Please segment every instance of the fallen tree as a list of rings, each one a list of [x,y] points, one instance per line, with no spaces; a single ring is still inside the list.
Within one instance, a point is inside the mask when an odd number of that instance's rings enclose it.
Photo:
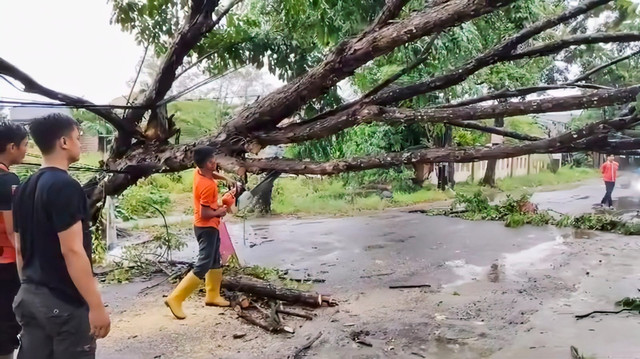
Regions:
[[[527,88],[506,89],[469,99],[458,99],[434,106],[407,108],[401,102],[429,94],[442,95],[480,72],[505,63],[517,63],[527,67],[527,61],[541,57],[554,57],[585,45],[603,44],[626,45],[640,42],[640,32],[600,32],[589,34],[569,31],[567,35],[550,37],[548,32],[562,25],[571,25],[598,9],[608,5],[612,0],[586,0],[558,14],[533,23],[521,22],[515,33],[498,41],[487,50],[433,77],[406,84],[397,82],[429,60],[429,52],[437,36],[488,16],[505,16],[503,12],[520,3],[515,0],[484,1],[476,0],[435,1],[419,8],[407,8],[407,0],[389,0],[382,4],[378,14],[368,27],[352,36],[346,36],[333,47],[324,52],[323,60],[295,73],[284,86],[246,106],[227,122],[218,133],[184,145],[171,144],[171,140],[179,131],[166,105],[178,97],[168,95],[176,78],[198,65],[208,66],[215,76],[223,74],[216,62],[228,58],[228,46],[243,46],[243,41],[253,41],[252,36],[235,44],[223,43],[222,30],[233,25],[237,16],[242,13],[237,1],[222,3],[216,0],[169,1],[158,4],[152,0],[144,4],[112,0],[115,8],[114,20],[128,31],[138,31],[139,38],[163,56],[158,72],[142,98],[133,103],[121,107],[98,105],[84,99],[47,88],[14,65],[0,57],[0,74],[24,91],[44,96],[65,106],[85,108],[99,116],[116,129],[117,137],[103,168],[111,174],[97,176],[87,186],[94,220],[98,218],[104,196],[119,194],[139,180],[155,173],[177,172],[192,167],[192,151],[196,146],[207,145],[216,149],[221,167],[239,175],[275,171],[284,173],[329,175],[351,171],[394,167],[417,163],[464,162],[511,157],[534,153],[555,153],[582,150],[634,150],[640,148],[640,143],[634,140],[612,143],[606,135],[636,126],[635,107],[624,116],[544,139],[538,137],[474,123],[482,119],[624,105],[633,102],[640,91],[637,83],[618,88],[585,82],[595,74],[630,58],[631,54],[596,66],[575,80],[559,84],[549,83]],[[349,158],[321,163],[288,159],[252,159],[249,155],[257,153],[267,145],[295,143],[329,137],[353,127],[373,122],[399,126],[415,123],[441,123],[515,138],[529,143],[508,146],[461,148],[455,146],[407,150],[358,158]],[[417,60],[386,79],[356,100],[332,107],[309,118],[302,117],[302,109],[335,89],[338,83],[375,60],[393,54],[404,46],[427,39],[423,53]],[[279,50],[275,47],[259,53],[247,51],[236,56],[234,64],[264,64],[264,57]],[[518,98],[560,88],[579,89],[579,94],[564,97],[546,96],[531,100]]]

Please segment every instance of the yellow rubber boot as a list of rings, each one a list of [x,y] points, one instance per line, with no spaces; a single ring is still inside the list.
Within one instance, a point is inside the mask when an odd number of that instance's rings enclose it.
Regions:
[[[211,269],[206,273],[205,280],[205,286],[206,290],[205,303],[206,306],[214,306],[225,307],[230,306],[230,303],[223,298],[220,294],[220,290],[221,286],[223,269]]]
[[[198,288],[201,283],[201,279],[200,279],[191,271],[182,279],[178,285],[171,294],[167,297],[165,301],[165,305],[169,308],[174,316],[178,319],[185,319],[186,315],[182,308],[182,304],[187,297],[194,291]]]

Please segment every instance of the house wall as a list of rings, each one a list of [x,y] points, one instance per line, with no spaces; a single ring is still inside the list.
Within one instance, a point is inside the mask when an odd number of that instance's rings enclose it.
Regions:
[[[542,158],[535,156],[523,156],[519,157],[502,159],[497,160],[496,165],[495,178],[499,179],[516,176],[524,176],[530,174],[536,174],[546,168],[547,163]],[[486,171],[487,161],[481,161],[470,163],[454,163],[455,172],[454,179],[457,183],[469,181],[476,182],[480,181],[483,177]],[[423,177],[426,178],[431,168],[423,165],[424,166],[413,166],[418,171],[424,171],[421,173],[416,173],[417,178]],[[428,177],[430,182],[436,184],[437,182],[437,177],[435,174]]]
[[[83,153],[92,152],[98,152],[99,148],[99,141],[97,136],[85,135],[80,136],[81,149]]]

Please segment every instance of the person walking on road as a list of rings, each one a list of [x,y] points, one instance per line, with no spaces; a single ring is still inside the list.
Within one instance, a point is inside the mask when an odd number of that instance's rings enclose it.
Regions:
[[[205,306],[214,306],[225,307],[231,304],[220,295],[223,270],[221,266],[220,241],[220,233],[219,229],[222,218],[227,214],[230,206],[236,201],[232,192],[223,198],[219,198],[218,189],[218,184],[215,178],[217,166],[215,159],[215,149],[204,146],[193,149],[193,156],[196,167],[193,186],[194,214],[194,232],[199,245],[198,259],[194,268],[180,282],[170,295],[165,299],[165,304],[177,319],[185,319],[186,315],[182,307],[183,303],[189,295],[197,289],[204,279],[206,291]]]
[[[608,155],[606,162],[602,164],[600,169],[602,174],[606,189],[606,193],[601,202],[601,206],[606,206],[612,209],[613,207],[612,193],[615,186],[619,164],[614,161],[614,155]]]

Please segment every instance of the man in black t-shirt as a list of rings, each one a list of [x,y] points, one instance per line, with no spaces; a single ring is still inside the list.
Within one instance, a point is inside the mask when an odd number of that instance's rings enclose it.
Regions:
[[[18,335],[20,331],[20,327],[16,320],[13,310],[12,304],[20,286],[20,282],[16,262],[16,249],[12,215],[12,191],[19,183],[19,179],[15,174],[9,171],[10,166],[21,163],[27,153],[28,133],[22,126],[8,122],[0,122],[0,248],[0,359],[12,359],[14,351],[18,348]]]
[[[22,263],[21,274],[22,284],[14,303],[16,316],[22,328],[18,359],[76,359],[95,358],[96,340],[106,336],[110,329],[110,320],[103,304],[91,266],[91,236],[89,230],[89,215],[87,198],[79,183],[66,172],[71,164],[78,161],[80,156],[80,134],[77,122],[68,116],[60,114],[52,114],[42,118],[34,119],[30,124],[31,137],[43,154],[43,167],[23,183],[15,193],[13,207],[15,231]]]

